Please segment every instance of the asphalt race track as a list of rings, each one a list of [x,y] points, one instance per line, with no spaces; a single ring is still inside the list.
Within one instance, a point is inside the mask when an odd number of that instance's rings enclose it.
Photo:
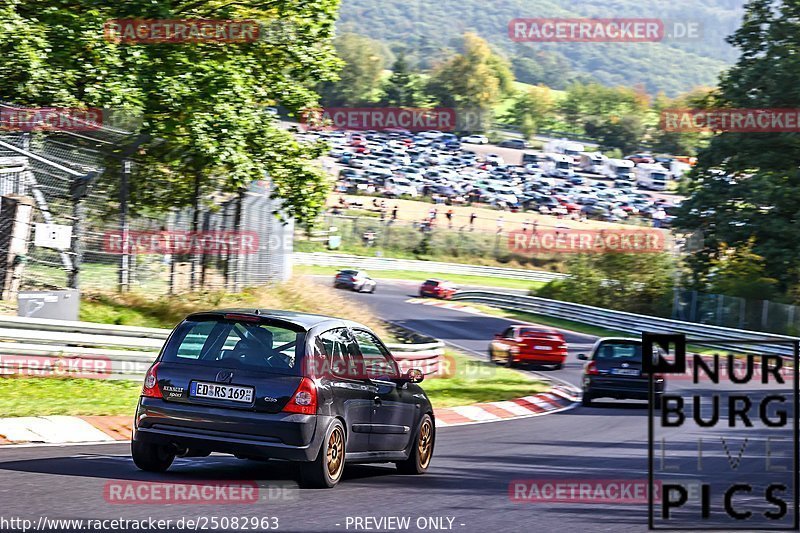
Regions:
[[[645,531],[647,527],[647,504],[513,502],[508,489],[512,480],[620,480],[647,482],[647,406],[641,402],[602,401],[592,408],[578,407],[555,415],[439,429],[433,464],[427,475],[415,477],[396,476],[393,466],[349,466],[342,483],[333,490],[297,490],[291,465],[282,462],[258,463],[221,455],[203,459],[177,459],[167,475],[149,475],[136,470],[129,457],[127,444],[50,447],[6,447],[0,451],[0,506],[2,517],[59,518],[196,519],[200,517],[278,517],[279,531],[338,531],[437,530],[432,526],[417,528],[417,519],[443,517],[443,529],[468,532],[563,531]],[[373,309],[381,317],[434,336],[484,358],[488,340],[508,324],[506,320],[405,302],[415,296],[416,284],[380,282],[377,294],[351,296]],[[263,486],[286,487],[286,491],[262,491],[265,500],[255,504],[188,504],[156,505],[108,503],[103,495],[107,482],[134,481],[257,480]],[[696,457],[691,453],[696,440],[689,430],[676,428],[668,438],[680,452],[670,459],[672,467],[680,468],[686,482],[694,480]],[[731,482],[759,475],[762,463],[752,459],[749,448],[735,471],[714,464],[710,443],[706,470],[718,468],[721,482]],[[563,370],[543,372],[574,384],[578,382],[582,365],[574,348]],[[401,528],[355,520],[366,517],[411,517],[409,528]],[[586,345],[593,341],[592,337],[571,333],[566,336],[569,344]],[[740,442],[729,441],[736,456]],[[760,494],[753,491],[752,502],[763,500]],[[764,449],[752,452],[763,461]],[[739,498],[742,506],[752,500]]]

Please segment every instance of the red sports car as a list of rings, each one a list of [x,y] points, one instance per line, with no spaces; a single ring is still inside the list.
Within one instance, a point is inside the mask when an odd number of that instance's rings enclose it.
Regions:
[[[490,342],[488,352],[491,362],[501,362],[511,367],[519,363],[525,363],[553,365],[556,370],[562,368],[567,356],[567,344],[562,334],[555,330],[527,325],[512,325],[502,333],[495,335],[495,339]]]
[[[446,281],[435,279],[429,279],[422,283],[419,289],[419,293],[420,297],[431,297],[443,299],[450,299],[458,290],[456,286]]]

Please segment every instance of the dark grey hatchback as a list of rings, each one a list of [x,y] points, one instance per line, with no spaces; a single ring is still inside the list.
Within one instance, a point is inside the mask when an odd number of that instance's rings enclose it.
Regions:
[[[369,328],[354,322],[317,315],[288,312],[235,309],[191,314],[173,330],[153,365],[148,370],[135,418],[132,451],[134,463],[144,471],[166,471],[176,457],[202,457],[216,451],[250,459],[282,459],[300,462],[301,484],[310,487],[333,487],[340,481],[345,463],[395,462],[400,473],[421,474],[428,469],[433,453],[435,430],[432,406],[418,383],[424,378],[422,372],[413,368],[402,376],[391,353]]]
[[[594,345],[591,356],[579,353],[578,359],[589,361],[584,366],[582,382],[582,404],[588,407],[596,398],[636,399],[649,400],[649,376],[643,372],[642,343],[640,339],[618,338],[601,338]],[[654,408],[660,409],[665,387],[664,376],[654,374]]]

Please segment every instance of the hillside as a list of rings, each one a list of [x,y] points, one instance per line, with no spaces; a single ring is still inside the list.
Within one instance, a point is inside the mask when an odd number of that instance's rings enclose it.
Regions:
[[[699,85],[715,85],[719,72],[735,61],[737,52],[723,40],[739,26],[745,0],[671,0],[521,0],[377,0],[342,0],[338,32],[354,32],[384,41],[394,51],[405,50],[411,60],[425,69],[458,48],[461,34],[471,30],[487,40],[511,60],[517,80],[527,83],[542,83],[559,90],[575,80],[593,80],[610,85],[643,85],[649,93],[664,91],[671,96]],[[514,43],[508,36],[508,24],[511,19],[545,17],[580,18],[658,18],[700,24],[701,38],[692,41],[649,43]]]

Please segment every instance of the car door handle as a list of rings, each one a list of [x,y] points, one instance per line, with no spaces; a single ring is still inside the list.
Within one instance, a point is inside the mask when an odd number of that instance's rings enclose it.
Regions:
[[[382,403],[382,401],[380,397],[379,396],[375,396],[374,399],[374,403],[376,406],[380,406]]]

